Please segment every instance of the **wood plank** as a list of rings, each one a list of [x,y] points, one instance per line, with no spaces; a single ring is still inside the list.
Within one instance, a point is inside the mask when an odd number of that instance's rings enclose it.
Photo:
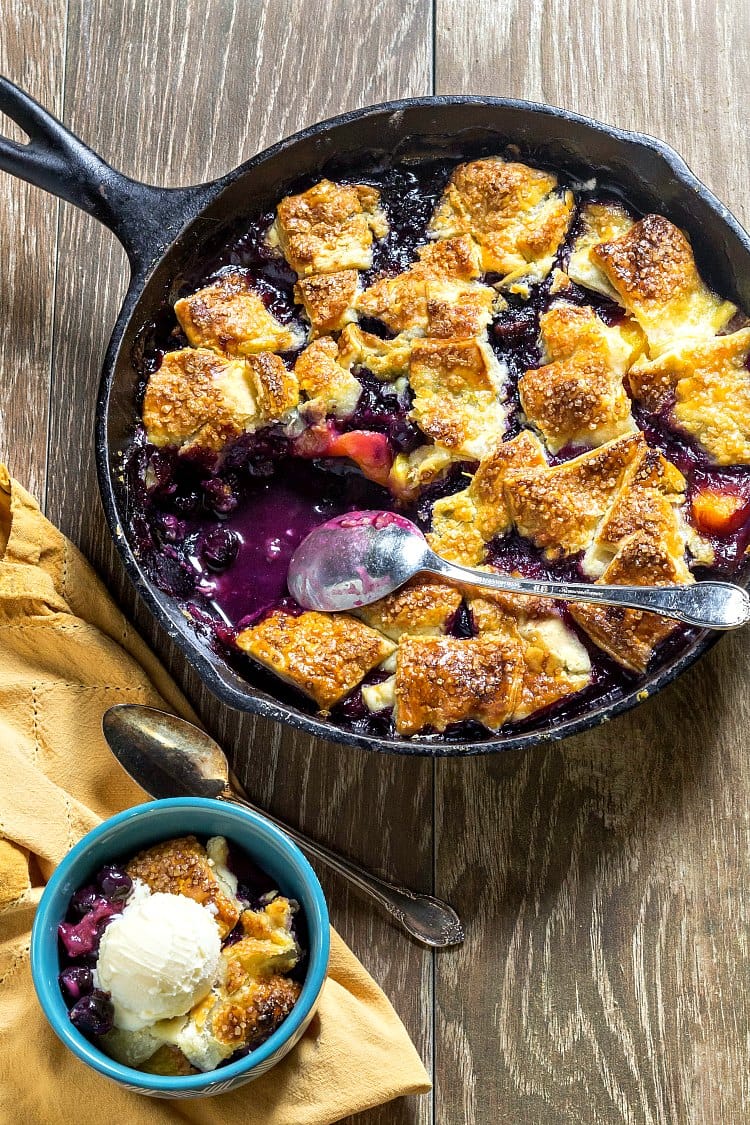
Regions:
[[[21,483],[38,494],[43,490],[46,478],[49,382],[52,350],[54,282],[57,246],[57,204],[31,186],[0,172],[0,372],[0,458]],[[64,68],[65,10],[56,0],[37,0],[31,13],[25,0],[7,0],[2,7],[2,33],[0,37],[0,71],[58,114],[62,103]],[[18,142],[27,140],[21,130],[0,113],[0,133]]]
[[[463,950],[437,958],[436,1121],[477,1125],[522,1120],[532,1125],[554,1123],[722,1123],[737,1125],[748,1120],[747,1047],[750,1032],[745,904],[748,888],[747,668],[750,637],[727,637],[704,661],[658,697],[610,725],[552,748],[488,759],[437,763],[437,890],[461,906],[470,936]],[[750,20],[748,5],[716,5],[708,1],[612,4],[437,0],[436,92],[477,92],[545,101],[661,136],[675,145],[701,177],[747,222],[746,179],[750,151],[737,97],[746,81],[737,44],[747,42]]]
[[[104,0],[71,0],[70,9],[65,120],[111,162],[133,176],[167,185],[194,182],[222,173],[267,144],[316,120],[368,102],[427,92],[431,64],[430,7],[426,0],[406,6],[387,0],[363,6],[348,0],[314,0],[303,5],[286,0],[263,4],[228,0],[188,5],[175,0],[130,0],[113,6]],[[432,881],[432,765],[347,750],[227,711],[209,698],[138,606],[135,619],[162,654],[211,727],[234,752],[234,763],[254,798],[333,845],[415,887],[429,889]],[[109,234],[69,207],[63,207],[57,317],[61,327],[55,352],[49,507],[53,518],[80,544],[127,607],[133,609],[134,597],[113,554],[97,501],[92,451],[93,406],[101,359],[124,285],[124,256]],[[427,1062],[431,1051],[431,959],[331,880],[325,880],[334,922],[391,997]],[[431,1120],[430,1099],[413,1099],[357,1118],[364,1125],[413,1125]]]

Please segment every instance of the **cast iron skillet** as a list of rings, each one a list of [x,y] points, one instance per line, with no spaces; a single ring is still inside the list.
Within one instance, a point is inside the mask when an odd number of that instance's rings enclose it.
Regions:
[[[600,702],[576,718],[547,720],[525,733],[462,744],[368,736],[346,731],[250,684],[198,640],[174,603],[153,585],[135,558],[127,537],[129,498],[119,466],[136,420],[134,404],[136,375],[130,356],[138,329],[153,317],[185,274],[244,217],[272,207],[299,177],[373,169],[389,158],[466,158],[516,144],[524,156],[586,178],[592,174],[620,191],[635,207],[664,213],[691,236],[701,272],[715,289],[750,310],[750,238],[725,207],[697,180],[673,149],[647,136],[621,131],[560,109],[520,101],[468,96],[423,98],[386,103],[333,118],[282,141],[218,180],[190,188],[166,189],[140,183],[114,170],[31,98],[7,80],[0,78],[0,110],[18,123],[31,139],[26,146],[0,137],[0,167],[80,207],[110,228],[123,244],[131,265],[131,280],[106,353],[96,409],[96,462],[105,515],[127,572],[148,607],[215,694],[228,705],[278,720],[334,741],[382,751],[428,755],[466,754],[521,748],[564,737],[606,721],[661,689],[708,649],[719,635],[703,633],[616,701]],[[749,573],[738,580],[750,585]]]

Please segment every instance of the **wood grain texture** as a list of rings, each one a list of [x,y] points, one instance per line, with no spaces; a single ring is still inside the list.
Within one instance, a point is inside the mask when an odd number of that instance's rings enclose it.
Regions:
[[[58,204],[23,182],[4,175],[0,177],[0,372],[0,459],[22,483],[38,493],[45,487],[49,389],[53,328],[53,305],[57,243]],[[57,0],[41,0],[30,10],[25,0],[2,0],[0,7],[0,73],[7,75],[58,114],[62,103],[65,44],[65,9]],[[0,114],[0,133],[21,143],[27,139],[16,125]]]
[[[747,1069],[750,1022],[747,927],[748,861],[747,669],[750,639],[727,637],[704,661],[655,699],[602,729],[535,753],[436,764],[437,891],[452,898],[468,923],[469,940],[461,951],[438,957],[436,984],[436,1122],[488,1125],[498,1122],[741,1125],[750,1115]],[[747,223],[748,134],[741,119],[744,67],[737,46],[749,39],[750,9],[745,5],[716,5],[705,0],[613,4],[437,0],[436,92],[474,92],[541,100],[661,136],[678,148],[701,178]]]
[[[131,0],[113,5],[106,0],[70,0],[64,120],[109,161],[134,177],[173,186],[217,176],[268,144],[316,120],[368,102],[430,91],[431,13],[426,0],[405,7],[393,0],[362,6],[349,0],[298,2]],[[49,516],[81,545],[187,691],[209,727],[221,738],[254,799],[318,837],[413,887],[432,888],[432,765],[427,762],[411,762],[342,749],[227,710],[211,699],[137,604],[113,554],[97,498],[92,445],[94,399],[103,353],[125,284],[125,257],[108,232],[65,205],[61,221],[55,356],[48,501]],[[334,923],[392,998],[426,1062],[430,1063],[432,959],[332,880],[324,877]],[[430,1098],[413,1099],[360,1116],[358,1125],[423,1125],[432,1118]]]
[[[464,949],[436,956],[435,1099],[411,1099],[356,1118],[358,1125],[494,1125],[499,1122],[672,1125],[739,1125],[750,1118],[747,903],[750,827],[746,673],[750,643],[741,636],[726,639],[700,664],[654,700],[599,731],[533,753],[435,764],[425,763],[350,751],[223,709],[210,699],[138,605],[109,544],[98,502],[92,455],[93,405],[101,358],[125,283],[125,256],[109,234],[69,207],[57,203],[22,184],[0,176],[0,451],[23,482],[47,495],[48,513],[81,545],[196,703],[210,728],[232,749],[235,764],[257,801],[403,882],[428,890],[433,882],[433,799],[437,841],[435,887],[460,908],[469,932]],[[219,175],[261,147],[313,121],[374,100],[431,92],[432,1],[356,0],[70,0],[68,8],[51,0],[0,0],[0,68],[54,110],[110,161],[135,177],[170,185]],[[706,0],[608,0],[435,0],[435,92],[495,93],[546,101],[665,137],[745,223],[750,142],[741,118],[750,14],[747,4],[716,5]],[[393,1000],[427,1062],[432,1057],[432,960],[331,880],[324,879],[335,923]]]

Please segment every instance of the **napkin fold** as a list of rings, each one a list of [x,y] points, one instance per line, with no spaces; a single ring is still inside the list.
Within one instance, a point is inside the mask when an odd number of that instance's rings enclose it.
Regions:
[[[325,1125],[398,1097],[430,1090],[429,1078],[399,1018],[380,989],[336,933],[332,932],[330,969],[316,1016],[298,1046],[265,1076],[233,1092],[211,1098],[163,1102],[131,1094],[91,1071],[58,1041],[40,1010],[31,981],[28,952],[33,914],[51,871],[77,840],[103,818],[144,800],[144,794],[115,763],[101,735],[101,714],[113,703],[139,702],[195,718],[189,705],[153,654],[122,615],[82,555],[42,515],[35,501],[0,467],[0,1120],[18,1125],[85,1125],[113,1121],[159,1125],[183,1121],[214,1125],[242,1121],[246,1125]]]

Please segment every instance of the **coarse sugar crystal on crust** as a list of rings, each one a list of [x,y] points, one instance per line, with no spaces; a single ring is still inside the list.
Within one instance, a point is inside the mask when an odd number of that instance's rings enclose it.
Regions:
[[[211,912],[217,923],[222,939],[232,930],[240,917],[241,907],[236,898],[229,896],[218,879],[204,846],[193,835],[161,842],[137,854],[126,866],[127,873],[134,879],[139,879],[148,886],[152,893],[164,893],[180,895],[193,899]]]
[[[310,323],[312,338],[335,331],[339,331],[357,318],[355,304],[359,286],[359,273],[355,270],[343,270],[332,273],[315,275],[299,280],[294,287],[295,301],[302,305]]]
[[[490,322],[497,295],[493,289],[477,282],[481,269],[477,247],[469,237],[464,236],[428,244],[417,249],[417,261],[403,272],[378,279],[358,297],[357,306],[359,313],[378,319],[393,332],[442,338],[466,338],[479,336]]]
[[[578,217],[578,232],[573,243],[567,265],[567,275],[576,284],[616,300],[619,296],[590,254],[593,248],[603,242],[610,242],[624,235],[634,224],[635,220],[623,206],[616,202],[604,202],[590,201],[581,206]]]
[[[522,686],[512,717],[513,721],[519,721],[580,691],[591,683],[592,673],[591,662],[585,647],[556,611],[553,603],[546,599],[478,590],[467,598],[475,627],[480,636],[508,636],[518,640],[523,660]]]
[[[455,455],[477,460],[487,455],[506,431],[508,413],[505,382],[506,374],[486,342],[479,340],[426,340],[415,341],[411,356],[409,378],[415,396],[410,415],[424,434]]]
[[[347,418],[353,413],[362,393],[362,386],[346,367],[339,362],[339,346],[330,336],[324,336],[315,340],[301,353],[296,362],[294,371],[301,391],[307,397],[300,410],[308,420],[324,418],[331,415],[338,418]]]
[[[671,558],[680,581],[689,582],[691,578],[685,561],[686,539],[686,527],[682,511],[685,501],[686,481],[678,469],[657,450],[644,445],[623,476],[620,486],[605,517],[597,529],[596,535],[583,561],[583,572],[592,577],[597,577],[605,570],[623,540],[636,533],[648,538],[666,556]]]
[[[450,238],[460,235],[470,235],[480,247],[482,270],[502,274],[506,283],[527,275],[539,280],[546,276],[569,226],[573,210],[573,197],[570,191],[558,191],[558,181],[554,174],[499,157],[488,157],[457,166],[452,175],[430,223],[430,234],[437,238]]]
[[[646,334],[650,355],[657,356],[680,337],[708,338],[714,335],[727,325],[737,311],[733,304],[721,299],[706,286],[698,272],[690,243],[682,231],[663,216],[650,213],[620,237],[593,247],[591,256],[616,292],[619,301],[636,320]]]
[[[750,328],[744,328],[734,333],[715,337],[709,340],[679,340],[655,359],[639,361],[630,371],[628,377],[633,394],[650,410],[657,411],[671,406],[671,414],[678,426],[692,436],[717,465],[750,464]]]
[[[569,610],[572,617],[586,632],[594,643],[617,662],[630,671],[644,674],[657,645],[667,638],[679,626],[676,621],[652,613],[619,607],[590,605],[583,603],[570,603]],[[691,573],[685,572],[684,563],[674,557],[660,540],[646,532],[634,533],[622,541],[617,552],[598,580],[601,584],[620,585],[669,585],[694,581]]]
[[[296,616],[277,609],[258,624],[240,632],[236,640],[237,646],[256,661],[313,699],[321,710],[327,711],[357,686],[368,672],[388,657],[395,649],[393,642],[349,614],[327,614],[310,611]]]
[[[437,580],[417,577],[393,593],[353,612],[368,625],[396,642],[405,633],[416,635],[438,635],[446,632],[461,604],[462,595],[455,587]]]
[[[217,453],[231,440],[257,427],[263,419],[247,363],[243,360],[225,358],[210,350],[199,348],[187,348],[165,354],[157,371],[151,375],[146,388],[142,416],[148,441],[158,447],[172,445],[184,450],[199,448]]]
[[[380,194],[376,188],[361,184],[336,184],[325,178],[303,193],[285,197],[278,205],[276,219],[269,233],[269,244],[279,246],[287,261],[300,278],[352,269],[368,269],[372,263],[373,236],[383,238],[388,230],[387,220],[380,206]]]
[[[429,727],[441,733],[452,724],[464,721],[477,721],[492,730],[498,730],[513,712],[521,689],[522,660],[518,643],[512,639],[495,637],[463,640],[450,637],[418,637],[406,635],[400,641],[397,657],[394,721],[399,735],[411,736]]]
[[[511,440],[499,443],[479,465],[467,488],[461,491],[437,500],[432,506],[431,529],[427,537],[430,544],[436,552],[448,560],[466,565],[476,565],[485,559],[487,545],[492,538],[509,530],[512,522],[505,498],[503,486],[506,474],[513,468],[546,466],[543,447],[534,433],[524,430]]]
[[[593,540],[597,527],[609,509],[628,467],[645,446],[645,439],[639,434],[624,436],[555,466],[509,470],[504,482],[505,495],[511,517],[518,531],[542,549],[548,558],[558,558],[585,550]]]
[[[226,355],[240,357],[264,351],[285,351],[300,345],[303,339],[299,332],[280,323],[266,307],[260,295],[253,290],[245,275],[238,272],[230,272],[221,275],[215,282],[176,302],[174,308],[177,318],[191,345],[196,348],[209,348]]]

